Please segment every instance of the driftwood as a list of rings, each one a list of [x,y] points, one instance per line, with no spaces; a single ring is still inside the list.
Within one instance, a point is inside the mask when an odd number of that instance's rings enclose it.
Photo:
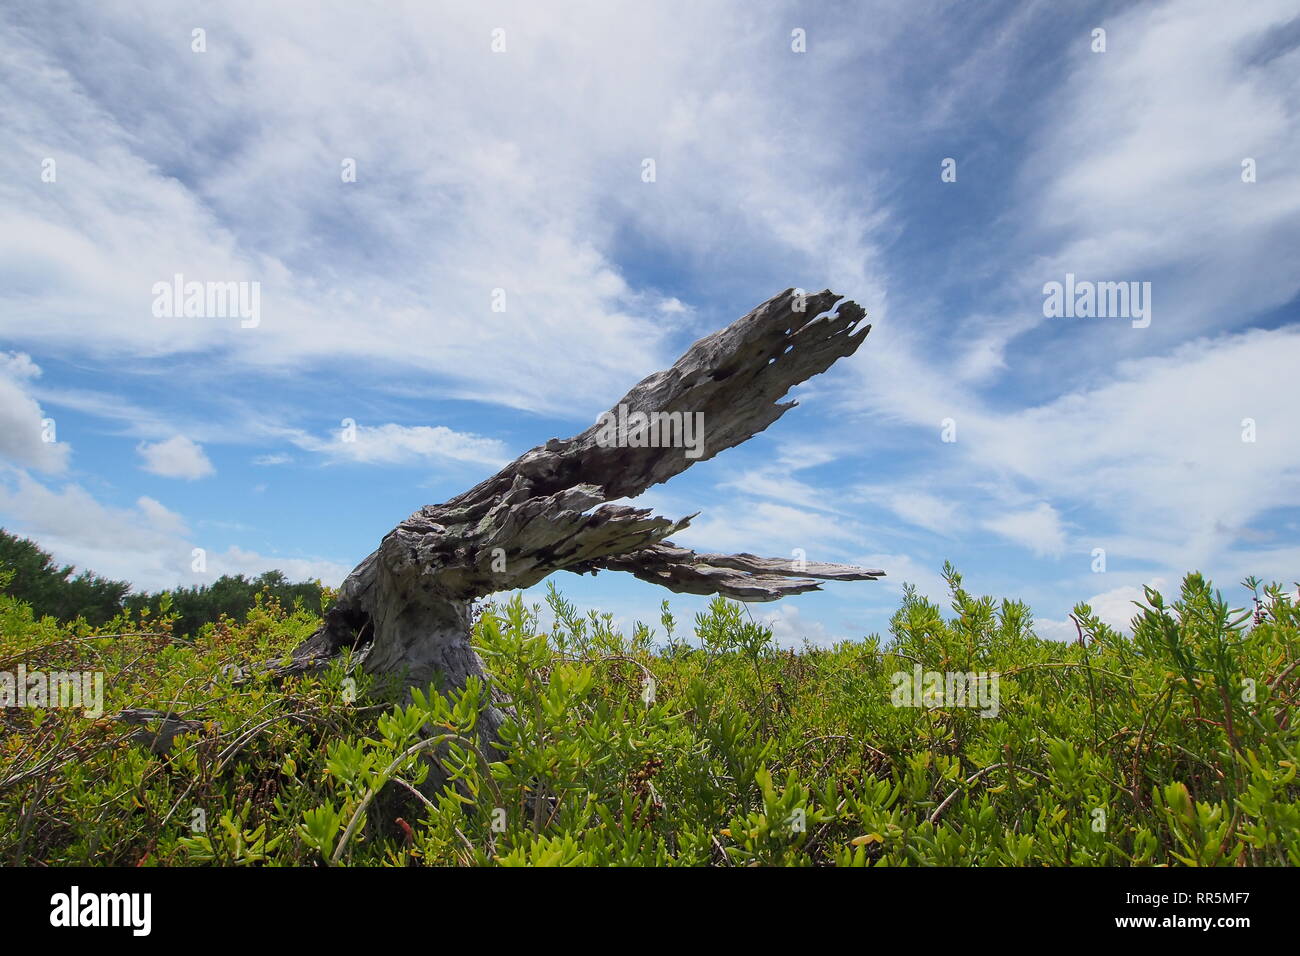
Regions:
[[[207,728],[203,721],[186,719],[174,713],[140,708],[130,708],[121,711],[115,718],[119,722],[140,727],[129,738],[132,742],[142,745],[156,755],[166,754],[172,749],[174,738],[182,734],[201,733]]]
[[[551,440],[531,450],[482,483],[443,504],[423,507],[395,527],[350,574],[318,631],[296,650],[286,672],[316,670],[347,648],[361,652],[364,670],[406,687],[456,688],[484,670],[470,643],[472,601],[495,592],[530,587],[557,570],[585,573],[622,570],[676,592],[723,595],[745,601],[766,601],[819,588],[817,580],[872,580],[884,574],[878,570],[739,555],[696,554],[665,539],[689,524],[690,517],[674,520],[614,501],[635,496],[767,428],[797,403],[779,401],[788,390],[857,350],[871,326],[858,327],[865,314],[859,306],[828,291],[807,295],[792,289],[779,294],[724,329],[696,342],[671,368],[646,377],[594,425],[573,438]],[[501,714],[490,708],[478,729],[484,745],[494,741]]]

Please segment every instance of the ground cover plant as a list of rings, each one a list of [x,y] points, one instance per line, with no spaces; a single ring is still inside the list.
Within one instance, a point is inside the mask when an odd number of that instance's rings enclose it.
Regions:
[[[581,612],[552,587],[547,608],[527,606],[518,595],[480,606],[472,634],[490,677],[444,694],[433,685],[404,703],[384,699],[346,656],[322,673],[268,681],[248,662],[280,660],[319,624],[321,607],[284,606],[267,591],[244,617],[207,624],[191,639],[177,635],[168,603],[96,625],[35,617],[26,602],[0,594],[0,672],[94,671],[104,674],[103,714],[45,705],[0,709],[0,861],[35,865],[473,865],[1212,866],[1300,864],[1295,698],[1300,689],[1300,612],[1292,593],[1251,580],[1254,606],[1234,611],[1208,581],[1190,573],[1176,596],[1147,591],[1129,637],[1106,627],[1083,604],[1075,609],[1081,638],[1068,644],[1036,638],[1026,605],[972,595],[949,567],[950,606],[944,609],[907,589],[887,634],[828,647],[778,648],[742,605],[718,598],[687,627],[663,604],[659,621],[620,633],[609,616]],[[996,674],[996,716],[940,697],[899,705],[900,674]],[[508,714],[495,753],[477,749],[475,722],[489,699]],[[451,780],[437,793],[427,787],[431,759]],[[143,709],[185,724],[173,739]]]

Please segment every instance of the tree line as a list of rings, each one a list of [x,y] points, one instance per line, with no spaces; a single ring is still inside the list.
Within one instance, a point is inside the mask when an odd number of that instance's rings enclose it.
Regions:
[[[223,575],[211,583],[156,592],[133,592],[130,582],[113,580],[87,570],[78,572],[72,565],[59,566],[52,556],[32,541],[0,528],[0,590],[30,605],[37,617],[48,615],[66,623],[81,618],[93,626],[102,626],[127,611],[136,616],[147,608],[158,614],[165,594],[170,596],[170,611],[178,615],[174,628],[175,633],[193,637],[205,623],[216,622],[223,614],[241,620],[254,603],[257,594],[266,591],[288,608],[299,598],[308,609],[320,610],[322,591],[320,581],[289,582],[283,572],[274,569],[251,578],[241,575]]]

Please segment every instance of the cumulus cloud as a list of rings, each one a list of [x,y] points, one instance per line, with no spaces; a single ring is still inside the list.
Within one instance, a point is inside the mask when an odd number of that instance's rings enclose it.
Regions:
[[[200,445],[184,436],[178,435],[169,439],[153,443],[142,443],[136,447],[144,461],[142,468],[146,471],[164,477],[193,480],[209,476],[216,472]]]
[[[33,538],[60,562],[91,570],[110,578],[130,581],[136,589],[151,590],[208,583],[223,574],[253,574],[279,567],[293,580],[319,578],[329,585],[339,585],[351,568],[327,559],[262,554],[236,546],[219,549],[205,549],[206,571],[193,571],[193,549],[204,546],[193,535],[183,517],[156,500],[142,495],[130,508],[104,504],[80,485],[68,484],[56,490],[20,471],[0,482],[0,511],[18,516],[9,529]]]
[[[1165,578],[1153,577],[1141,585],[1126,584],[1095,594],[1082,603],[1088,604],[1096,616],[1104,623],[1120,633],[1131,634],[1131,621],[1139,612],[1138,603],[1145,604],[1145,587],[1150,587],[1167,595],[1168,582]],[[1065,641],[1078,639],[1078,630],[1069,619],[1035,618],[1035,633],[1045,639]]]
[[[778,646],[799,649],[806,641],[814,645],[827,646],[846,638],[831,636],[822,622],[806,618],[794,602],[787,600],[775,606],[772,610],[755,615],[755,621],[771,630],[774,641]]]
[[[242,574],[252,577],[271,570],[282,570],[290,581],[311,580],[320,579],[324,585],[336,587],[340,585],[352,568],[338,562],[274,554],[265,554],[231,545],[228,549],[207,555],[208,579],[225,574],[233,575]]]
[[[1074,624],[1070,621],[1036,617],[1034,621],[1034,633],[1040,638],[1065,643],[1073,640],[1077,640],[1078,634]]]
[[[17,466],[32,468],[48,473],[61,473],[67,468],[70,451],[68,444],[58,441],[57,421],[49,417],[28,390],[28,385],[42,373],[26,353],[0,352],[0,456]]]

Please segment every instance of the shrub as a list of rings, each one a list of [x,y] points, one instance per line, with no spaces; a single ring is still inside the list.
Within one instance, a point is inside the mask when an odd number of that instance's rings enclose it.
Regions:
[[[433,687],[401,705],[374,699],[350,662],[272,686],[234,668],[283,656],[316,626],[315,614],[259,596],[243,620],[203,628],[191,643],[174,636],[174,609],[116,621],[114,638],[83,621],[70,627],[35,618],[23,602],[0,596],[0,669],[101,669],[106,675],[105,717],[95,720],[66,709],[4,710],[0,745],[0,859],[11,863],[309,865],[1299,865],[1300,857],[1295,698],[1300,689],[1297,604],[1279,588],[1258,589],[1254,611],[1232,611],[1200,575],[1188,575],[1176,601],[1148,590],[1129,639],[1078,606],[1081,641],[1067,644],[1038,639],[1025,605],[971,596],[950,567],[951,614],[908,589],[886,638],[783,650],[736,604],[718,599],[695,621],[694,640],[681,638],[665,601],[661,644],[645,625],[620,635],[608,615],[582,614],[551,589],[552,628],[518,596],[480,609],[474,636],[492,679],[446,694]],[[997,674],[997,716],[936,698],[927,706],[895,706],[894,674]],[[166,754],[142,746],[111,715],[126,707],[151,707],[194,722]],[[476,721],[493,694],[510,707],[499,749],[484,754],[474,742]],[[451,779],[441,791],[425,796],[429,759],[439,759]]]

